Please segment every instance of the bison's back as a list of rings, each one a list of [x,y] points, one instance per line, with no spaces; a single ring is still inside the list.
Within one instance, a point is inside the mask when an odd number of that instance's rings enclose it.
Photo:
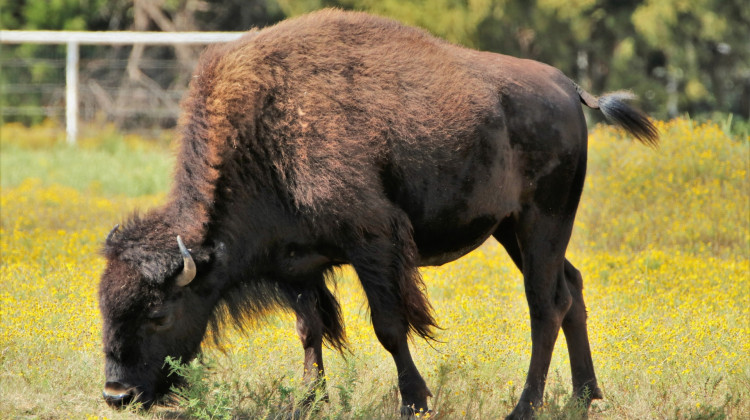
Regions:
[[[322,195],[339,187],[338,183],[357,183],[355,172],[370,180],[372,174],[366,171],[379,171],[382,163],[389,160],[397,166],[408,163],[413,167],[419,161],[430,166],[472,146],[466,142],[475,138],[478,125],[498,115],[499,103],[497,86],[466,58],[478,53],[441,41],[418,29],[406,27],[394,21],[364,14],[326,10],[262,30],[255,36],[226,47],[219,58],[221,70],[213,72],[212,84],[221,86],[219,115],[229,114],[235,126],[242,126],[232,134],[239,137],[238,143],[278,151],[267,155],[279,156],[278,166],[284,166],[299,189],[316,184],[316,191],[298,191],[297,198],[304,202],[309,197]]]
[[[378,218],[373,209],[395,206],[406,212],[413,223],[417,242],[440,245],[445,232],[486,231],[519,206],[523,181],[518,174],[510,140],[523,141],[520,137],[531,135],[525,128],[533,123],[555,118],[555,113],[580,112],[580,106],[564,98],[576,95],[572,87],[560,88],[564,76],[548,66],[501,55],[474,51],[442,41],[419,29],[407,27],[392,20],[359,13],[326,10],[281,23],[211,51],[196,74],[196,86],[204,86],[207,116],[213,119],[213,140],[245,153],[244,165],[254,166],[258,179],[278,179],[298,209],[314,212],[324,209],[335,217],[350,215]],[[515,114],[524,109],[523,100],[531,107],[542,107],[543,113],[515,116],[518,121],[508,121],[509,104]]]

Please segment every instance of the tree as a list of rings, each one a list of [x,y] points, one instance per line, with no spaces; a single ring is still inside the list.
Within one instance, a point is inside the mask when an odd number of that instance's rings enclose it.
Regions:
[[[742,0],[696,0],[689,2],[677,0],[647,0],[640,5],[633,15],[633,22],[644,42],[663,57],[665,65],[653,69],[656,77],[662,76],[666,81],[668,115],[675,116],[679,109],[695,113],[718,109],[739,112],[745,118],[750,118],[750,112],[747,105],[750,100],[750,49],[748,42],[750,38],[750,10]]]

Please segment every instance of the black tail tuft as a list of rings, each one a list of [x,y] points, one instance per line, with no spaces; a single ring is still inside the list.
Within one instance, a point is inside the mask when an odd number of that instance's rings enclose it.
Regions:
[[[628,104],[627,101],[635,99],[635,95],[627,91],[619,91],[606,94],[598,98],[598,107],[602,112],[607,120],[620,126],[643,143],[653,147],[658,145],[659,134],[657,129],[651,120],[643,111]]]

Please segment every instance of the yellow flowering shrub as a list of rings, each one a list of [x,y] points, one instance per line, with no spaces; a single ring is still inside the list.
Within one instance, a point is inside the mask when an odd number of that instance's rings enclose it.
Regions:
[[[728,256],[750,249],[750,233],[748,229],[748,216],[750,212],[750,154],[748,138],[731,138],[715,124],[696,125],[691,120],[679,119],[668,123],[656,122],[662,137],[661,145],[654,151],[621,139],[621,132],[611,127],[599,127],[590,137],[590,168],[576,229],[582,232],[584,248],[609,251],[636,251],[651,247],[675,249],[718,256]]]

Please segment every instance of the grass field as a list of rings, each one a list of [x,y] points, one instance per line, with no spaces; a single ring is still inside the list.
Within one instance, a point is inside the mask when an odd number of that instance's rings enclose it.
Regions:
[[[590,419],[750,419],[750,139],[730,136],[717,124],[699,124],[683,119],[661,124],[662,146],[656,151],[628,141],[612,128],[600,127],[591,132],[589,175],[568,257],[583,272],[594,361],[605,398],[593,404]],[[199,379],[177,404],[145,412],[111,410],[102,402],[103,369],[96,292],[103,261],[98,251],[107,232],[136,208],[154,207],[164,200],[174,158],[167,143],[122,136],[105,127],[72,149],[59,140],[60,130],[50,125],[31,129],[8,125],[2,127],[1,173],[0,418],[46,419],[67,418],[165,418],[186,417],[291,418],[295,408],[289,402],[301,393],[302,354],[290,314],[272,314],[245,335],[231,333],[222,350],[206,347],[206,365],[189,368]],[[435,395],[432,404],[440,419],[498,419],[510,412],[522,388],[530,350],[528,318],[521,277],[500,246],[490,241],[471,254],[449,265],[422,271],[440,326],[437,343],[412,342],[415,359]],[[325,349],[330,401],[298,416],[314,418],[394,418],[398,405],[395,370],[389,355],[379,346],[370,326],[363,294],[349,268],[341,270],[335,292],[342,302],[351,352],[343,356]],[[561,333],[550,370],[544,418],[574,418],[581,413],[565,405],[571,387],[565,340]]]

